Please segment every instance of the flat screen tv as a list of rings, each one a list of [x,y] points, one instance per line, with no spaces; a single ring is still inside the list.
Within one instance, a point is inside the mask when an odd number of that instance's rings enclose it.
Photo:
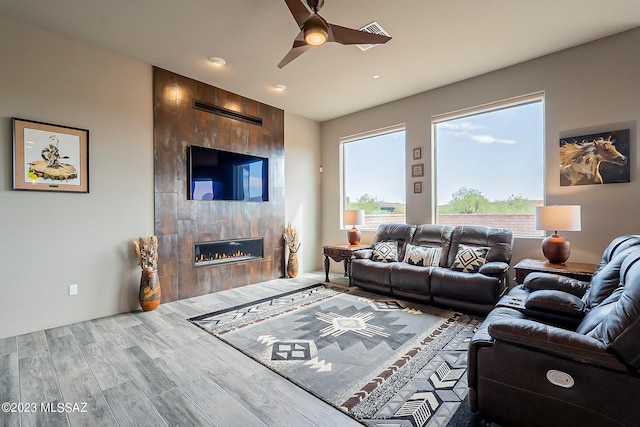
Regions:
[[[231,200],[261,202],[269,200],[268,171],[268,159],[250,155],[191,145],[189,156],[189,199],[194,200]]]

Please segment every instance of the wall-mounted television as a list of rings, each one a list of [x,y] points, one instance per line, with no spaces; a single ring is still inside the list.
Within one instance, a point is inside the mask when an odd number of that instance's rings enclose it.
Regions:
[[[194,200],[232,200],[261,202],[269,200],[268,169],[268,159],[261,157],[216,149],[202,147],[191,145],[189,153],[189,199]]]

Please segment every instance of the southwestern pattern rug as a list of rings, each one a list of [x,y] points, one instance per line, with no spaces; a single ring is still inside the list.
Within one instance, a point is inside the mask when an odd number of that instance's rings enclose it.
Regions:
[[[320,284],[195,317],[190,321],[310,392],[342,410],[364,424],[372,426],[446,426],[455,419],[456,411],[463,412],[467,393],[466,365],[468,342],[481,321],[470,316],[430,306],[406,302],[365,292],[356,288],[338,288]]]

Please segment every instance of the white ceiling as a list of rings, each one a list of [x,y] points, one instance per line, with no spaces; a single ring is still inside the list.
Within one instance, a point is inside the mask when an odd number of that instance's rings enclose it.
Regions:
[[[75,39],[114,51],[320,122],[498,69],[640,26],[640,0],[327,0],[320,14],[329,22],[357,29],[375,20],[394,38],[387,43],[363,52],[355,46],[344,46],[333,43],[311,49],[282,69],[276,66],[290,48],[299,30],[283,0],[0,0],[0,13]],[[221,69],[214,68],[206,59],[212,56],[224,57],[228,65]],[[275,84],[285,84],[289,90],[279,94],[271,87]]]

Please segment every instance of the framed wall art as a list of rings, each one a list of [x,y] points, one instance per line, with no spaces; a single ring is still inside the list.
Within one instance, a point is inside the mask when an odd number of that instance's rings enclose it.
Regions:
[[[89,131],[81,129],[21,119],[13,117],[13,190],[22,190],[89,193],[88,153]]]
[[[561,138],[559,150],[560,158],[560,186],[566,186],[630,182],[630,166],[629,162],[630,150],[630,129],[619,130],[579,136],[565,138]]]
[[[416,164],[411,166],[411,176],[414,177],[423,177],[424,175],[424,164]]]
[[[421,147],[418,147],[413,149],[413,160],[420,160],[422,157],[421,151]]]
[[[422,182],[420,181],[418,181],[413,183],[413,193],[417,194],[418,193],[422,193]]]

